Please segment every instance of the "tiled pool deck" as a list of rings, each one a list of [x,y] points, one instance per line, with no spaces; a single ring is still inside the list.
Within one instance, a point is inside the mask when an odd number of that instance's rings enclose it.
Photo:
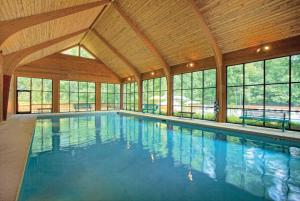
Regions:
[[[23,175],[27,159],[35,124],[36,115],[15,115],[7,121],[0,124],[0,176],[1,180],[0,189],[0,200],[11,201],[16,200]],[[137,112],[125,111],[118,111],[122,113],[166,120],[182,123],[187,123],[195,125],[238,131],[251,134],[268,136],[274,138],[286,139],[300,142],[300,132],[289,131],[281,132],[281,130],[277,129],[264,128],[252,126],[244,126],[236,124],[223,123],[219,123],[211,121],[200,120],[166,116],[149,114]],[[73,115],[77,113],[62,113],[58,114],[46,114],[46,116],[53,115],[64,115],[68,114]],[[86,113],[78,113],[82,115]]]

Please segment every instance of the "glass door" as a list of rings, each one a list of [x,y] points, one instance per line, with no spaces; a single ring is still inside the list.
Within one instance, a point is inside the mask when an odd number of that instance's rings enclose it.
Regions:
[[[24,90],[20,91],[17,91],[17,113],[31,113],[31,91],[29,90]]]

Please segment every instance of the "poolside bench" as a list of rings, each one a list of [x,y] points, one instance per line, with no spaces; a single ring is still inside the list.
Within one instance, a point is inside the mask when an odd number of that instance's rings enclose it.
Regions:
[[[266,122],[277,122],[281,124],[282,132],[286,131],[285,130],[285,126],[287,122],[288,125],[290,121],[286,117],[286,113],[279,111],[275,111],[272,113],[268,112],[268,116],[261,116],[261,113],[251,110],[253,111],[246,110],[245,114],[239,117],[239,118],[243,120],[243,124],[244,126],[246,125],[245,120],[256,120],[258,123],[259,121]]]
[[[73,104],[73,107],[75,111],[79,111],[81,109],[88,109],[90,112],[92,108],[92,105],[89,103],[75,103],[77,104]]]
[[[157,111],[158,109],[158,105],[154,104],[143,104],[142,112],[147,112],[151,111],[153,113]]]
[[[45,110],[48,111],[50,111],[50,114],[52,112],[52,108],[37,108],[38,111],[43,113]]]
[[[192,119],[194,117],[192,116],[196,113],[194,112],[188,112],[180,111],[182,112],[177,112],[179,113],[181,118],[183,118],[184,113],[185,114],[189,114]]]

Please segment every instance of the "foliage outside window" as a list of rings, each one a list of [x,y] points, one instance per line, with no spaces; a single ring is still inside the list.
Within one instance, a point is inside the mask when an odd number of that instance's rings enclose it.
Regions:
[[[85,111],[94,111],[95,109],[95,83],[91,82],[66,81],[62,80],[60,82],[60,112],[64,112]]]
[[[167,78],[163,77],[162,78],[158,78],[146,80],[143,81],[143,106],[151,108],[150,106],[153,105],[157,106],[159,108],[156,110],[145,110],[145,112],[151,113],[162,114],[166,115],[167,113],[167,86],[166,79]]]
[[[173,116],[181,116],[181,112],[189,112],[182,115],[190,118],[190,112],[193,113],[193,118],[212,120],[215,120],[214,103],[216,100],[216,69],[212,69],[208,70],[194,72],[176,75],[174,76],[173,97]]]
[[[250,113],[254,113],[258,116],[265,117],[283,117],[283,113],[285,113],[287,118],[291,120],[290,128],[300,130],[300,55],[293,55],[295,56],[290,56],[255,62],[231,66],[227,66],[227,121],[234,123],[242,123],[243,120],[239,117]],[[246,124],[271,127],[281,127],[280,123],[255,121],[251,120],[245,120]]]
[[[115,110],[120,109],[120,84],[115,84],[101,83],[101,110]]]
[[[20,113],[25,113],[29,112],[34,113],[48,113],[52,112],[52,80],[48,79],[34,78],[22,77],[18,77],[17,80],[17,112]]]
[[[91,59],[95,59],[95,57],[87,50],[83,47],[81,46],[77,46],[73,47],[69,49],[65,50],[62,52],[61,53],[66,55],[75,56]]]
[[[124,84],[123,89],[123,109],[126,110],[134,111],[138,111],[138,89],[137,82],[132,82],[134,83],[128,83]]]

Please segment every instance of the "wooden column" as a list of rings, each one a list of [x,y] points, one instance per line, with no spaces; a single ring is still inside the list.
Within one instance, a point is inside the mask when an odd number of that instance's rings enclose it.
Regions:
[[[124,84],[122,83],[120,83],[120,110],[123,110],[123,90]]]
[[[3,57],[1,53],[0,56],[0,122],[2,121],[3,117],[3,67],[4,69],[3,64]]]
[[[60,80],[58,79],[54,79],[52,80],[53,84],[53,111],[51,112],[56,113],[60,112]]]
[[[96,85],[95,91],[96,89],[95,95],[96,99],[94,100],[96,101],[95,105],[95,109],[96,111],[100,111],[101,109],[101,83],[97,82],[95,83]]]
[[[169,75],[171,76],[166,76],[167,82],[167,95],[168,93],[167,98],[167,116],[172,116],[173,110],[173,106],[172,108],[173,104],[173,76]]]
[[[142,112],[142,106],[143,102],[141,101],[143,101],[142,90],[143,88],[142,83],[142,79],[141,79],[137,81],[138,87],[138,111],[141,112]]]
[[[219,105],[219,112],[217,115],[217,121],[220,122],[226,122],[227,111],[227,107],[226,90],[226,67],[224,64],[221,68],[217,68],[217,101]]]
[[[4,75],[3,78],[3,102],[2,107],[3,105],[2,115],[3,113],[2,117],[4,121],[5,119],[6,121],[7,117],[8,103],[9,99],[10,85],[11,79],[11,75]]]

